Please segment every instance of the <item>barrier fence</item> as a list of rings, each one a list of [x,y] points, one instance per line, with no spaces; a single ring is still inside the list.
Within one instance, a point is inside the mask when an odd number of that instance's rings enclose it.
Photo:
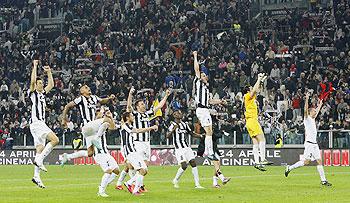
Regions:
[[[223,166],[252,166],[254,163],[252,149],[250,148],[220,148],[220,161]],[[267,159],[275,163],[273,165],[282,166],[288,164],[292,164],[303,158],[302,157],[304,148],[280,148],[282,149],[268,148],[266,152]],[[35,157],[35,149],[15,149],[13,150],[8,150],[0,151],[0,165],[32,165]],[[323,161],[323,165],[328,166],[349,166],[349,149],[325,149],[321,151],[321,156]],[[174,165],[178,164],[174,153],[174,149],[164,148],[158,148],[156,149],[152,149],[151,154],[151,165]],[[70,153],[74,150],[66,149],[54,149],[51,153],[45,160],[45,164],[54,165],[58,165],[62,157],[60,156],[64,153]],[[82,165],[95,165],[96,163],[92,157],[85,157],[72,160],[67,164]],[[119,149],[110,149],[111,155],[116,159],[119,164],[123,164],[124,159]],[[211,163],[208,159],[196,156],[196,161],[198,165],[210,165]],[[194,153],[196,153],[196,149],[194,149]]]

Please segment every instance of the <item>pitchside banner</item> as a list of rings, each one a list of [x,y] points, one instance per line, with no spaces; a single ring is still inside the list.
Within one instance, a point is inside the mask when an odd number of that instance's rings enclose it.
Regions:
[[[252,151],[251,149],[229,148],[220,149],[221,164],[225,166],[250,166],[254,164]],[[0,165],[32,165],[35,157],[35,150],[22,150],[10,150],[0,151]],[[302,158],[303,148],[295,149],[281,148],[283,149],[267,149],[266,154],[268,160],[274,162],[274,165],[280,165],[293,164]],[[321,156],[323,160],[323,164],[326,166],[349,166],[350,157],[350,153],[348,149],[331,149],[327,150],[321,150]],[[174,153],[174,149],[153,149],[151,153],[151,165],[174,165],[178,164]],[[61,154],[66,153],[71,153],[74,151],[70,150],[58,149],[51,152],[49,156],[45,159],[44,164],[57,165],[61,159]],[[93,158],[89,157],[73,159],[69,164],[80,165],[92,165],[96,164]],[[124,159],[119,150],[110,150],[111,155],[116,159],[119,164],[123,164]],[[210,165],[211,163],[208,159],[201,157],[196,157],[196,161],[198,165]]]

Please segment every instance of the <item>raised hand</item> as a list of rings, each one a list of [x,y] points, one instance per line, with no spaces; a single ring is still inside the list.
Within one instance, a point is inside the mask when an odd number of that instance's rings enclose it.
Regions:
[[[33,66],[37,67],[39,63],[39,60],[33,60]]]
[[[168,88],[166,91],[166,96],[170,96],[171,92]]]
[[[43,68],[45,73],[51,72],[51,70],[50,66],[44,66]]]
[[[135,88],[132,86],[130,89],[129,94],[133,94],[135,92]]]
[[[113,94],[111,94],[109,97],[110,100],[113,100],[117,97]]]

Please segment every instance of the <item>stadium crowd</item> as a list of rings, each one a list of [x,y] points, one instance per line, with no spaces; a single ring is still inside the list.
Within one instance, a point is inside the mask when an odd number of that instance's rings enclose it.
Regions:
[[[193,62],[191,51],[198,50],[203,64],[209,69],[211,86],[214,97],[228,99],[229,105],[216,109],[220,131],[224,134],[221,143],[233,143],[232,132],[236,131],[238,144],[249,142],[244,123],[241,88],[255,83],[258,72],[266,72],[269,76],[264,85],[264,90],[258,97],[262,128],[267,135],[267,144],[273,144],[276,136],[282,135],[286,143],[303,144],[303,122],[304,90],[313,91],[312,105],[316,105],[318,96],[321,91],[320,83],[331,83],[336,89],[325,102],[319,117],[318,129],[350,129],[349,85],[350,57],[350,5],[341,1],[332,8],[326,8],[313,12],[295,10],[287,11],[285,16],[280,18],[266,17],[262,20],[249,19],[250,2],[245,0],[223,1],[142,0],[135,2],[131,0],[117,1],[80,1],[42,0],[35,4],[34,1],[20,1],[19,5],[13,7],[15,15],[1,20],[2,29],[0,55],[0,110],[0,128],[3,139],[13,139],[16,145],[22,145],[24,134],[30,134],[28,126],[30,112],[27,94],[32,58],[39,58],[43,64],[49,64],[53,70],[56,90],[48,96],[47,123],[61,138],[64,133],[75,134],[81,121],[78,111],[74,110],[68,114],[71,122],[68,131],[60,126],[60,115],[65,105],[79,94],[79,85],[85,83],[91,87],[93,93],[102,97],[115,94],[117,99],[108,105],[118,119],[131,86],[140,91],[138,96],[147,99],[149,107],[158,98],[163,97],[166,88],[172,88],[174,93],[164,109],[164,123],[167,123],[172,108],[180,108],[187,113],[189,121],[196,127],[196,120],[193,111],[195,107],[192,96]],[[48,45],[38,43],[39,39],[50,36],[36,28],[32,29],[35,19],[39,17],[56,17],[64,14],[63,34]],[[153,144],[165,144],[165,127],[150,139]],[[67,145],[75,136],[66,136]],[[28,135],[27,144],[31,144]]]

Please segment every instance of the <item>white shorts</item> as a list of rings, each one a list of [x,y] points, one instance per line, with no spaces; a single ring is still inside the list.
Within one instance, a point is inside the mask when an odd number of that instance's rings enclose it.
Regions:
[[[180,164],[183,162],[187,162],[186,163],[193,159],[195,159],[194,153],[193,152],[191,148],[187,147],[185,148],[183,148],[175,149],[175,155],[179,165]]]
[[[119,169],[119,167],[115,159],[109,154],[107,154],[99,153],[95,155],[94,158],[97,164],[100,165],[100,166],[105,173],[108,170],[112,170]]]
[[[86,147],[88,148],[93,145],[92,142],[93,138],[94,139],[96,138],[92,136],[88,137],[85,137]]]
[[[82,127],[82,134],[84,138],[86,143],[86,147],[88,148],[92,145],[91,141],[96,138],[95,137],[100,127],[103,123],[104,119],[102,118],[103,119],[99,119],[92,121],[89,122]]]
[[[205,108],[197,108],[196,111],[196,115],[199,120],[202,127],[207,127],[212,125],[212,120],[209,109]]]
[[[47,136],[49,133],[54,132],[44,123],[46,122],[40,121],[36,121],[30,124],[30,131],[34,139],[34,145],[35,147],[39,145],[44,145],[45,147]]]
[[[304,154],[303,156],[305,160],[309,160],[314,161],[320,159],[321,159],[321,154],[318,144],[314,144],[306,142],[304,144],[305,149],[304,150]]]
[[[137,170],[143,168],[143,169],[147,169],[147,166],[143,158],[145,157],[141,156],[138,152],[132,152],[134,153],[130,153],[127,157],[128,163],[129,163],[133,166],[134,170]]]
[[[135,141],[134,143],[136,151],[139,153],[140,153],[141,157],[143,157],[143,160],[150,161],[151,149],[150,144],[149,142],[145,142]]]

